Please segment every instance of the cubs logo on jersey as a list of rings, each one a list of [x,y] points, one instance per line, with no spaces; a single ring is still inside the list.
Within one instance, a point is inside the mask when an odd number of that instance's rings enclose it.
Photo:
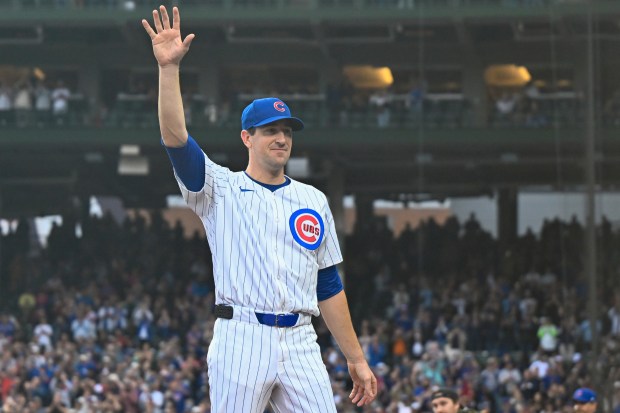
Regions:
[[[290,229],[296,242],[305,248],[311,250],[315,250],[320,246],[324,233],[324,222],[320,215],[314,210],[306,208],[295,211],[291,216],[289,222]]]

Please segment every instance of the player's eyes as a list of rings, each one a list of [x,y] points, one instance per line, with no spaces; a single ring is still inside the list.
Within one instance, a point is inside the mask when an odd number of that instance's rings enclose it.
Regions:
[[[277,134],[280,130],[276,128],[270,128],[265,130],[265,134],[271,135],[276,134]],[[285,129],[281,131],[283,132],[285,136],[292,136],[292,129]]]

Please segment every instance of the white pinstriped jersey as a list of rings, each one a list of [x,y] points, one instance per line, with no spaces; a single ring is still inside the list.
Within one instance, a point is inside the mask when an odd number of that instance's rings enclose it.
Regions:
[[[203,221],[212,254],[216,296],[216,304],[227,304],[250,308],[261,312],[280,313],[293,313],[297,312],[319,315],[316,290],[318,270],[340,263],[342,259],[332,215],[325,195],[315,188],[291,179],[291,183],[272,192],[251,179],[245,172],[234,172],[212,162],[205,153],[205,184],[200,192],[191,192],[174,173],[185,201]]]

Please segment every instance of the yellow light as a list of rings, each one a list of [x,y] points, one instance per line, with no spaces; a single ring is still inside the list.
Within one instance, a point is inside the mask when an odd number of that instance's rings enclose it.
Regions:
[[[518,87],[523,86],[531,80],[531,76],[526,67],[522,66],[511,65],[493,65],[488,67],[485,71],[484,77],[486,82],[489,86]]]
[[[572,86],[572,81],[568,79],[559,79],[556,84],[558,88],[567,88]]]
[[[43,70],[38,67],[35,67],[33,70],[33,75],[39,80],[45,80],[46,76]]]
[[[357,66],[345,66],[343,70],[345,75],[354,87],[359,88],[385,88],[391,86],[394,81],[390,67],[375,67],[368,65],[359,65]]]

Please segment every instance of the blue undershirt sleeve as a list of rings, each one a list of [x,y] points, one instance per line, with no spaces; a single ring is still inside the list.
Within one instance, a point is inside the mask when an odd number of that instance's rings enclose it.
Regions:
[[[170,147],[164,146],[171,161],[178,177],[188,190],[194,192],[198,192],[203,188],[205,180],[205,162],[204,153],[192,137],[188,135],[187,143],[181,147]]]
[[[343,290],[343,286],[339,275],[337,269],[335,265],[322,269],[318,271],[317,296],[318,301],[323,301],[334,296]]]

